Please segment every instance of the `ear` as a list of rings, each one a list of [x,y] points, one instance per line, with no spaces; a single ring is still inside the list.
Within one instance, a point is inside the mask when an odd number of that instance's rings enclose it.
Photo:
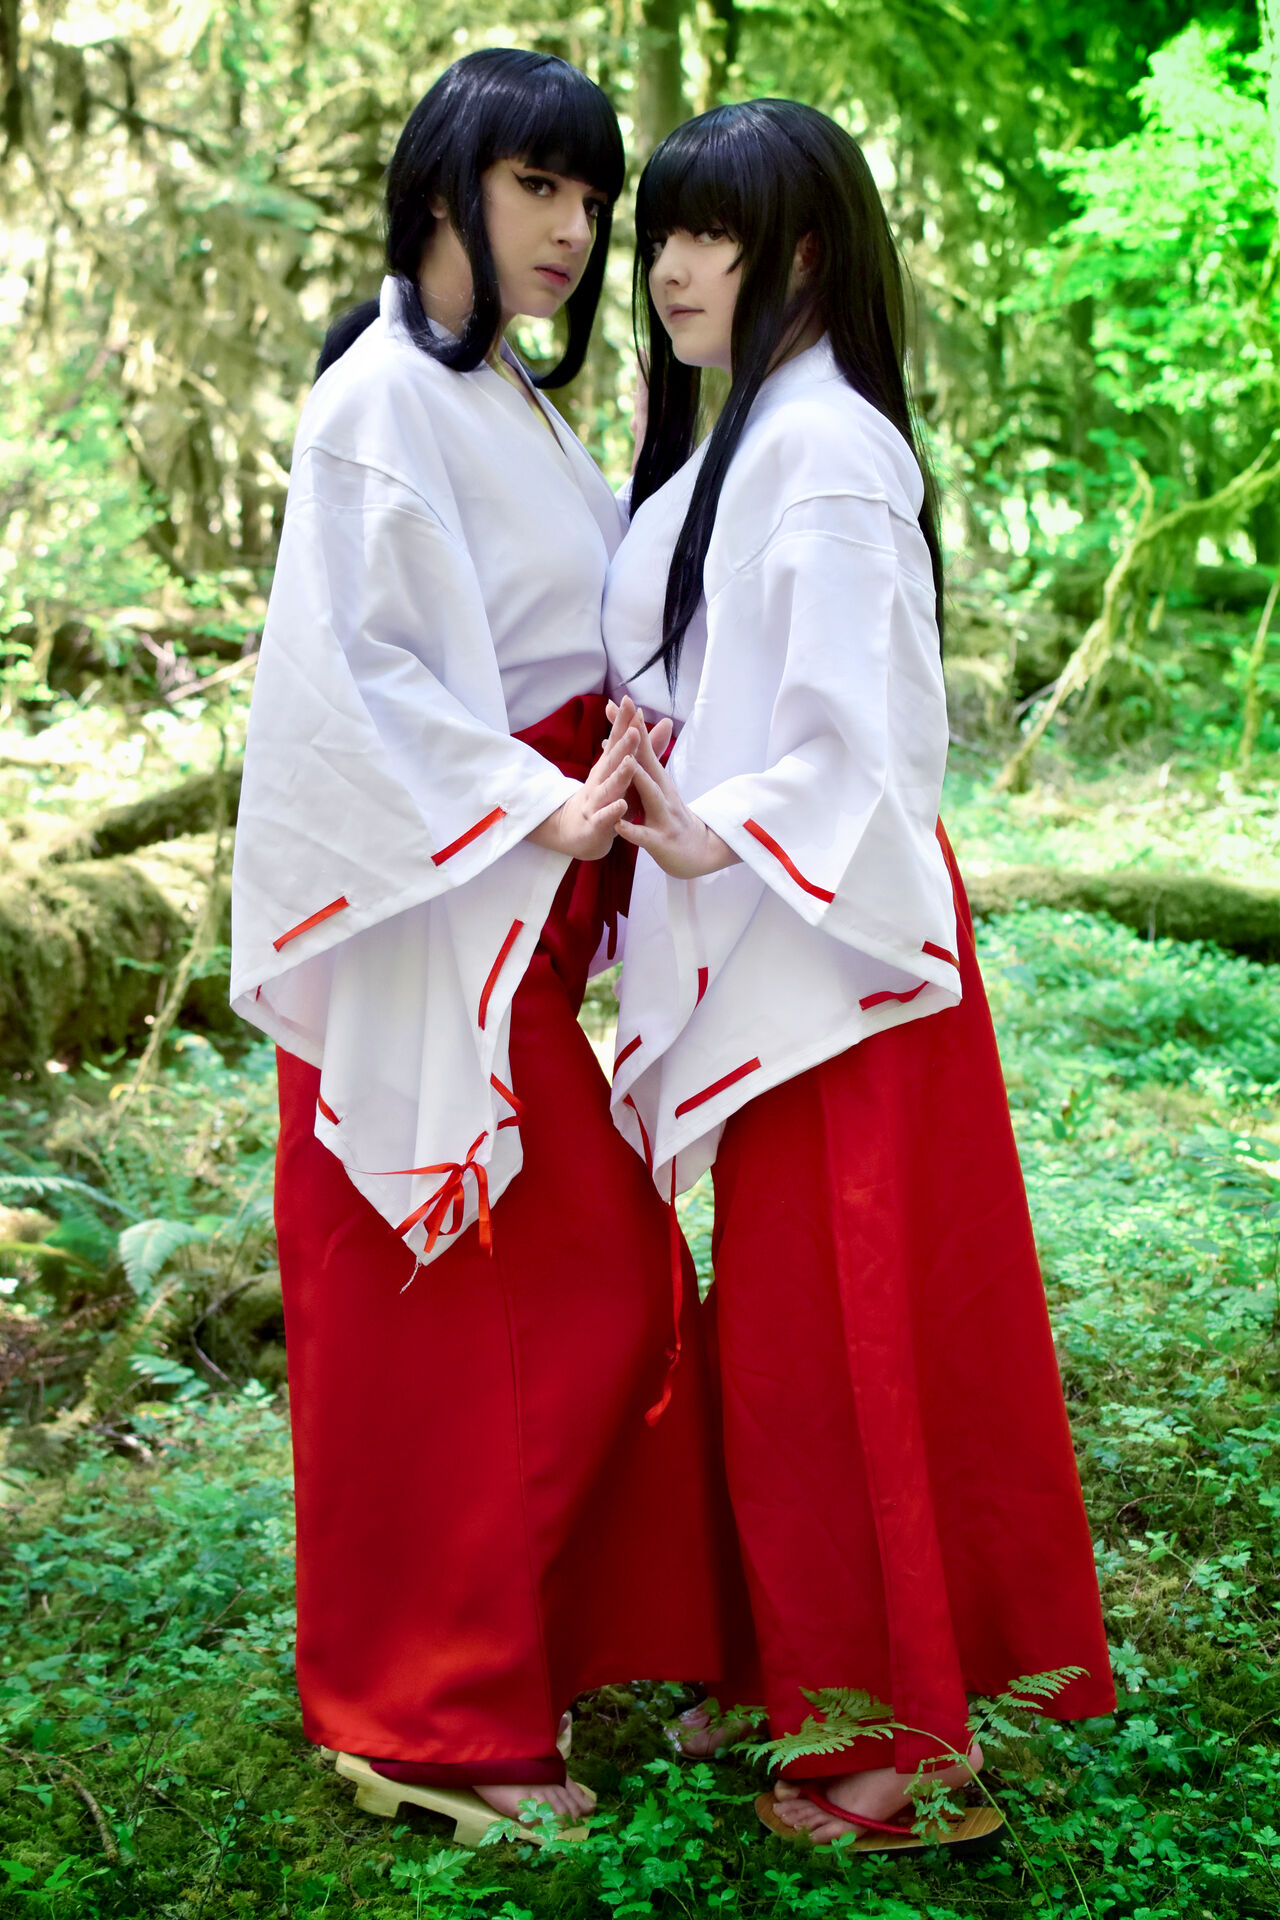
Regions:
[[[819,240],[816,232],[811,231],[802,236],[796,246],[792,267],[791,280],[793,287],[802,287],[817,266],[820,254]]]
[[[436,220],[447,219],[448,211],[446,204],[443,198],[439,194],[431,196],[428,203],[429,211]]]

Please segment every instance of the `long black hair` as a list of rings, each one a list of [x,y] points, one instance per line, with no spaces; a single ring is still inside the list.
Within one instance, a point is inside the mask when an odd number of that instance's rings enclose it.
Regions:
[[[903,267],[873,178],[858,144],[827,116],[798,102],[764,99],[714,108],[676,129],[654,151],[638,183],[634,301],[635,327],[650,368],[648,422],[633,482],[632,507],[637,507],[687,460],[694,446],[701,371],[678,361],[649,291],[648,270],[669,233],[723,230],[737,242],[742,269],[731,337],[732,388],[708,444],[670,564],[659,658],[674,689],[684,635],[703,593],[703,568],[722,486],[760,387],[781,347],[813,314],[826,326],[842,377],[898,429],[916,454],[925,482],[920,524],[931,558],[941,633],[943,580],[936,486],[915,426],[905,370],[906,314]],[[789,301],[788,282],[798,243],[811,235],[815,259],[802,291]]]
[[[565,385],[581,370],[603,281],[615,201],[625,180],[625,157],[617,117],[605,93],[577,69],[554,55],[511,49],[485,49],[465,56],[448,68],[415,107],[400,136],[386,176],[386,251],[388,268],[399,279],[403,321],[418,348],[459,372],[476,368],[491,348],[501,320],[498,281],[483,214],[481,175],[496,162],[510,158],[590,183],[605,199],[583,277],[567,301],[568,337],[562,358],[535,383],[552,388]],[[430,202],[438,197],[469,258],[473,286],[473,307],[461,337],[446,341],[430,327],[417,286],[421,259],[436,224]],[[338,318],[329,329],[317,367],[318,377],[376,317],[378,304],[370,302]]]

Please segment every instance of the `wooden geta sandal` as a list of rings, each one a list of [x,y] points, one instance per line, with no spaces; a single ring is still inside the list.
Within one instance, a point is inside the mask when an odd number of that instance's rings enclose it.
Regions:
[[[822,1811],[858,1830],[858,1837],[848,1851],[865,1852],[895,1851],[916,1852],[938,1845],[965,1850],[989,1849],[998,1843],[996,1837],[1004,1825],[1004,1816],[989,1805],[967,1809],[961,1814],[946,1817],[945,1830],[922,1837],[909,1825],[878,1821],[851,1812],[828,1798],[817,1784],[797,1783],[803,1796]],[[761,1822],[775,1835],[790,1841],[810,1840],[808,1833],[781,1818],[772,1791],[757,1796],[754,1807]],[[809,1842],[815,1845],[827,1845],[831,1842]]]

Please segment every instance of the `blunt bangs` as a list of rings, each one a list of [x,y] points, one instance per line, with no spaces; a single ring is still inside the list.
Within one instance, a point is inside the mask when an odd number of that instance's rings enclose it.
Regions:
[[[716,109],[670,134],[655,151],[641,176],[636,207],[637,242],[650,257],[671,232],[695,233],[721,227],[748,251],[759,228],[771,225],[769,215],[778,197],[777,156],[769,151],[754,121],[751,102]]]
[[[567,339],[559,362],[534,380],[539,387],[559,387],[573,379],[583,364],[602,287],[614,205],[625,180],[625,156],[616,114],[606,95],[593,81],[557,56],[516,49],[486,49],[464,56],[444,73],[414,109],[400,137],[387,174],[387,263],[400,282],[402,318],[418,348],[450,368],[465,372],[479,365],[498,334],[501,318],[498,281],[485,223],[481,177],[492,164],[512,159],[589,184],[604,200],[584,274],[566,303]],[[423,310],[417,282],[421,260],[437,224],[432,202],[444,201],[445,215],[462,241],[472,272],[473,306],[460,340],[438,338]]]
[[[633,312],[637,340],[648,374],[648,421],[633,475],[632,512],[684,465],[694,447],[701,399],[700,370],[679,360],[659,316],[649,281],[655,258],[668,234],[721,229],[737,242],[740,277],[731,323],[731,390],[711,432],[669,568],[661,645],[647,666],[661,659],[674,690],[685,632],[703,593],[703,569],[723,483],[763,381],[812,320],[827,334],[841,377],[902,434],[915,455],[925,481],[920,523],[933,568],[939,631],[943,624],[943,571],[935,484],[914,421],[906,368],[904,274],[889,222],[865,157],[851,135],[817,109],[782,99],[759,99],[713,109],[675,130],[655,149],[638,184]],[[809,261],[793,278],[799,244],[808,240]]]
[[[529,74],[502,68],[485,76],[472,109],[482,130],[476,157],[480,171],[500,160],[511,159],[588,183],[613,203],[620,196],[625,178],[625,154],[616,116],[604,93],[583,74],[556,56],[529,54]],[[536,72],[537,84],[531,87],[528,80]]]

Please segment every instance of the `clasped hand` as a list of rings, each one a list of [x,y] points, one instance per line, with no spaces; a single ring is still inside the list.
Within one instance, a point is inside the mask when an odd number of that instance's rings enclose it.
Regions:
[[[596,860],[605,856],[616,834],[648,852],[669,875],[691,879],[729,865],[739,857],[687,807],[660,761],[672,734],[672,721],[664,718],[648,729],[642,714],[628,695],[620,702],[607,705],[612,728],[599,756],[579,790],[528,836],[532,841],[579,860]],[[644,818],[636,822],[627,818],[630,793],[637,797]]]
[[[663,719],[651,731],[629,695],[618,706],[611,702],[607,710],[614,726],[611,741],[620,728],[639,737],[629,756],[634,766],[633,787],[644,816],[640,822],[622,818],[616,828],[617,835],[647,852],[670,877],[689,879],[706,875],[736,862],[739,856],[687,806],[660,759],[671,737],[671,721]]]

